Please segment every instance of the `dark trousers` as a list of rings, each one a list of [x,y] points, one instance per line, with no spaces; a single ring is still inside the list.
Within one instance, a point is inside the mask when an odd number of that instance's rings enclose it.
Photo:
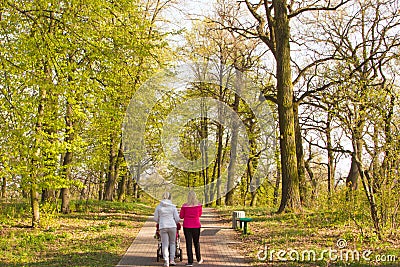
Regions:
[[[186,246],[188,261],[188,263],[193,263],[193,255],[192,244],[194,245],[196,257],[196,260],[199,261],[201,260],[200,247],[199,239],[200,237],[200,228],[183,228],[186,242]]]

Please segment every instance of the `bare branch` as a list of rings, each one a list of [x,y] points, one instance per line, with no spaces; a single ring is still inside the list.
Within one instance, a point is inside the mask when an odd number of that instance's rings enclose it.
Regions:
[[[292,12],[292,13],[288,15],[289,20],[290,19],[302,13],[310,11],[332,11],[336,10],[340,7],[346,4],[352,0],[342,0],[340,3],[334,6],[330,6],[330,1],[329,1],[327,6],[320,6],[322,7],[315,6],[315,4],[317,1],[315,3],[311,4],[306,7],[297,9]]]
[[[306,66],[301,70],[300,69],[299,73],[293,82],[294,85],[298,83],[303,74],[309,69],[313,67],[318,65],[319,64],[328,61],[333,60],[336,58],[333,56],[329,56],[331,57],[323,58],[319,59],[314,61],[310,64]]]

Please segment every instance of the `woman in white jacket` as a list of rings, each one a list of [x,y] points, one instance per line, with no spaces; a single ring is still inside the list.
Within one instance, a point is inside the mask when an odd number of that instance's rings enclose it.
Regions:
[[[163,194],[163,199],[157,207],[156,207],[154,215],[154,219],[159,225],[163,252],[163,256],[165,261],[164,266],[175,266],[176,264],[174,261],[176,250],[176,238],[177,224],[180,220],[176,206],[172,204],[171,195],[168,191]]]

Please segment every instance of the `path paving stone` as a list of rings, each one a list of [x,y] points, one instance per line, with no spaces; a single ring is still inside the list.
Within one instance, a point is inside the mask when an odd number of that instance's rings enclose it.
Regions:
[[[239,252],[229,245],[236,242],[230,238],[233,230],[227,225],[220,221],[216,211],[210,208],[204,208],[201,219],[202,227],[200,239],[201,251],[204,262],[200,266],[195,262],[193,266],[212,267],[227,267],[232,266],[247,267],[251,266]],[[155,223],[150,216],[125,254],[116,267],[152,266],[163,266],[163,260],[156,262],[157,250],[157,241],[154,237],[155,229]],[[177,266],[184,266],[187,262],[185,241],[182,229],[180,232],[181,243],[181,247],[183,251],[183,262],[177,261]]]

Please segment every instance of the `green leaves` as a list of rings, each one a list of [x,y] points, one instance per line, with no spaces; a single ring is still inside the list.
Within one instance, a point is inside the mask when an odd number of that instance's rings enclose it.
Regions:
[[[75,177],[79,177],[85,168],[104,168],[108,159],[106,152],[110,143],[110,136],[120,136],[123,115],[131,97],[142,80],[149,76],[158,63],[153,57],[154,49],[162,49],[161,33],[155,31],[156,27],[143,16],[137,2],[124,0],[113,2],[99,0],[65,1],[40,0],[35,1],[19,0],[0,4],[1,13],[0,26],[0,94],[0,121],[2,125],[0,132],[0,146],[5,151],[4,162],[13,167],[2,170],[13,176],[22,176],[25,184],[38,184],[42,188],[82,187],[81,181],[75,179],[71,181],[63,175],[62,158],[67,151],[75,153],[71,166]]]

